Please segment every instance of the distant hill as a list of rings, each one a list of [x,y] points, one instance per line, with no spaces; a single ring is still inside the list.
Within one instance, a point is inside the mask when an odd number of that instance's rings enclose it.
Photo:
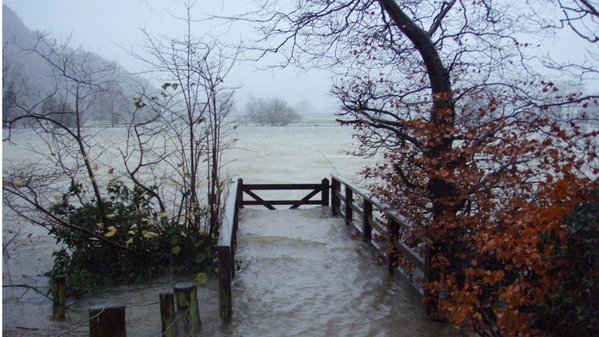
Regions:
[[[57,85],[52,74],[53,68],[41,57],[32,53],[23,52],[23,49],[31,48],[38,43],[41,33],[29,29],[12,9],[3,4],[2,38],[3,48],[3,111],[4,119],[10,112],[10,106],[5,105],[8,95],[16,96],[21,102],[27,102],[31,105],[51,93],[60,96],[69,97],[63,92],[57,91]],[[74,54],[70,62],[74,65],[85,64],[86,67],[96,69],[105,69],[114,65],[114,77],[116,81],[108,86],[109,91],[98,95],[92,99],[99,104],[94,104],[86,111],[88,120],[114,125],[126,122],[134,107],[132,97],[137,96],[136,91],[140,87],[148,85],[146,81],[140,77],[132,75],[121,67],[95,54],[82,50],[67,49]],[[47,41],[53,41],[49,33],[44,35]],[[40,50],[47,53],[49,49],[41,45]]]

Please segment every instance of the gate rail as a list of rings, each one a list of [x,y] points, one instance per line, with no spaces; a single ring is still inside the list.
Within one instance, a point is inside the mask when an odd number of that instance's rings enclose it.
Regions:
[[[350,226],[363,241],[370,246],[381,259],[386,262],[390,274],[409,276],[411,273],[406,271],[404,267],[409,264],[422,275],[419,285],[408,277],[409,281],[422,296],[428,297],[429,294],[424,284],[436,280],[431,268],[431,260],[434,254],[434,244],[427,236],[416,234],[415,226],[397,212],[375,198],[368,192],[337,176],[331,176],[331,184],[325,177],[320,184],[244,184],[242,179],[234,179],[230,186],[229,194],[225,202],[225,210],[217,247],[219,259],[219,297],[221,317],[226,320],[230,319],[232,314],[232,304],[231,283],[235,275],[235,252],[237,244],[238,214],[241,207],[248,205],[261,205],[274,211],[276,205],[291,205],[291,210],[302,205],[315,205],[328,206],[330,201],[333,216],[343,216],[347,226]],[[255,192],[264,190],[311,190],[304,198],[293,200],[266,200]],[[435,309],[437,299],[429,299],[425,308],[430,316]],[[411,238],[410,242],[401,237],[400,233],[407,233]],[[244,200],[244,194],[248,195],[254,200]],[[379,219],[385,218],[389,221],[384,225]],[[321,199],[312,200],[320,193]]]

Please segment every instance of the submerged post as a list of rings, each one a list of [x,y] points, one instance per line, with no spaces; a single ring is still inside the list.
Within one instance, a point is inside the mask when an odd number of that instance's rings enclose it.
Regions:
[[[232,317],[232,304],[231,281],[232,270],[231,261],[231,248],[226,246],[218,246],[219,265],[219,293],[220,315],[222,320],[227,321]]]
[[[390,248],[388,251],[388,271],[390,274],[394,274],[396,269],[398,266],[398,251],[397,245],[399,237],[399,224],[395,220],[391,219],[389,226],[389,244]]]
[[[196,285],[190,282],[183,282],[175,285],[174,290],[174,296],[176,300],[177,312],[177,316],[182,322],[182,331],[186,336],[190,334],[195,335],[199,334],[201,324],[197,298],[197,289]]]
[[[110,304],[106,305],[95,307],[89,309],[89,319],[90,337],[126,337],[125,305],[117,304]]]
[[[353,206],[352,208],[353,200],[353,192],[351,188],[347,185],[345,185],[345,224],[349,226],[353,221]]]
[[[66,308],[65,304],[66,300],[66,275],[63,274],[54,276],[54,290],[53,313],[53,319],[65,319]]]
[[[333,177],[332,176],[331,189],[331,203],[332,215],[336,217],[339,213],[340,202],[338,194],[340,193],[340,184],[338,180]]]
[[[373,210],[373,205],[368,199],[364,197],[363,200],[363,241],[366,242],[370,242],[372,238],[372,230],[371,221]]]
[[[321,183],[322,185],[321,190],[322,188],[322,195],[321,206],[325,207],[329,205],[329,180],[326,178],[324,178]]]
[[[243,183],[243,179],[239,178],[238,181],[238,194],[237,196],[238,208],[243,208],[243,188],[244,190]]]
[[[161,322],[162,326],[161,331],[161,336],[170,337],[177,337],[177,329],[176,322],[177,316],[176,316],[174,296],[172,293],[159,293],[160,306]]]

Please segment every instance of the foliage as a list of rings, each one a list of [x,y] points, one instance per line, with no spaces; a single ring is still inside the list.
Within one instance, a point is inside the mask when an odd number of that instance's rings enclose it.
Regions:
[[[250,121],[259,125],[280,126],[285,126],[291,123],[299,121],[301,117],[297,111],[284,100],[279,98],[264,98],[256,99],[252,97],[246,104],[246,118]]]
[[[140,96],[133,98],[135,108],[128,126],[126,144],[120,147],[117,139],[97,140],[97,130],[86,127],[86,120],[95,114],[111,113],[113,125],[122,121],[124,103],[129,100],[122,96],[123,87],[114,64],[99,68],[95,63],[80,50],[72,50],[67,43],[59,44],[40,34],[32,47],[18,46],[21,51],[45,61],[55,87],[50,93],[28,96],[26,91],[18,92],[16,106],[18,114],[7,122],[9,140],[20,120],[28,120],[38,127],[29,131],[40,138],[43,147],[25,149],[38,155],[6,171],[3,181],[3,202],[14,214],[29,223],[47,228],[64,248],[54,254],[55,264],[49,275],[67,274],[71,283],[69,289],[78,294],[89,288],[147,278],[164,271],[190,271],[197,268],[208,268],[212,260],[212,247],[219,230],[225,179],[221,178],[222,151],[233,142],[227,137],[227,117],[233,108],[233,89],[222,84],[237,55],[229,55],[219,43],[196,40],[191,36],[191,4],[186,3],[188,30],[184,40],[169,40],[153,39],[147,35],[149,58],[145,60],[148,67],[174,81],[165,83],[160,92],[148,93],[152,89],[142,88]],[[115,149],[121,154],[122,166],[110,164],[105,175],[102,160],[114,154]],[[109,177],[126,177],[126,183]],[[64,194],[64,185],[71,187]]]
[[[591,198],[566,216],[565,222],[569,228],[566,240],[556,247],[556,253],[558,272],[561,281],[555,292],[551,293],[548,301],[539,307],[540,314],[536,322],[537,327],[551,335],[560,336],[590,336],[599,331],[599,272],[599,189],[595,188],[592,193]]]
[[[200,232],[205,232],[213,239],[218,238],[219,220],[222,215],[223,189],[225,182],[220,170],[225,164],[222,160],[223,151],[230,147],[236,141],[230,134],[234,127],[230,114],[233,110],[235,89],[225,81],[237,58],[237,51],[230,51],[217,41],[194,37],[192,29],[194,21],[191,14],[194,2],[184,1],[186,15],[182,20],[187,28],[184,38],[153,37],[145,30],[145,53],[136,55],[153,73],[170,81],[161,85],[161,90],[157,92],[147,90],[133,100],[136,108],[134,115],[144,112],[155,117],[150,121],[131,121],[128,128],[128,145],[121,153],[128,177],[137,185],[143,188],[153,184],[171,187],[160,189],[160,193],[153,193],[163,210],[168,208],[179,214],[186,214],[186,225]],[[168,167],[172,174],[154,174],[149,177],[144,173],[145,168],[151,168],[155,172],[160,171],[162,166]]]
[[[281,52],[285,54],[284,64],[306,60],[314,64],[337,67],[347,65],[345,76],[332,90],[341,103],[340,121],[355,127],[362,146],[358,153],[367,156],[382,155],[382,162],[364,171],[379,198],[402,212],[410,222],[419,225],[418,233],[401,233],[405,236],[423,234],[434,239],[433,277],[426,286],[432,294],[426,299],[438,305],[438,316],[444,316],[467,333],[488,336],[538,335],[533,325],[536,310],[559,285],[558,248],[567,237],[563,221],[565,216],[584,199],[584,188],[597,174],[597,127],[581,127],[577,121],[594,121],[588,113],[597,102],[597,95],[569,91],[543,80],[529,54],[531,45],[518,38],[537,40],[542,29],[567,25],[591,43],[595,42],[597,10],[586,2],[577,3],[578,7],[559,4],[566,17],[558,24],[544,17],[545,1],[528,1],[524,6],[516,2],[465,1],[446,1],[433,6],[430,2],[385,0],[299,1],[292,5],[263,0],[259,14],[250,11],[243,19],[255,23],[262,39],[270,44],[262,52]],[[560,64],[549,59],[541,62],[564,78],[569,75],[581,82],[598,74],[597,70],[586,64]]]
[[[59,226],[51,227],[50,232],[64,248],[54,253],[54,267],[47,275],[52,276],[63,274],[68,275],[69,285],[68,290],[75,295],[94,288],[118,283],[142,280],[169,269],[176,272],[191,271],[199,267],[207,269],[211,252],[209,239],[203,234],[192,231],[177,223],[170,223],[166,214],[158,211],[156,206],[152,203],[152,195],[136,186],[130,188],[119,180],[115,179],[107,185],[107,195],[104,206],[107,214],[103,219],[99,214],[97,204],[91,203],[79,205],[75,202],[77,194],[81,193],[82,185],[72,184],[69,189],[51,209],[52,213],[70,223],[74,223],[88,231],[112,241],[115,245],[108,245],[83,231]],[[116,245],[126,247],[127,250],[115,248]]]

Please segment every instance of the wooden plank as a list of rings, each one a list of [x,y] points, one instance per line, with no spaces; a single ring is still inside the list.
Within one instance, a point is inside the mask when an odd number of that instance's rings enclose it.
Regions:
[[[370,226],[381,235],[385,235],[387,232],[387,231],[386,227],[373,218],[370,218],[369,221]]]
[[[230,246],[233,238],[233,235],[237,210],[237,205],[236,200],[238,197],[237,191],[238,185],[236,179],[230,184],[229,193],[225,202],[225,207],[218,243],[219,246]]]
[[[353,221],[353,192],[351,188],[347,188],[347,186],[346,185],[345,194],[345,202],[344,200],[345,208],[345,221],[346,225],[350,225]]]
[[[352,203],[352,212],[359,218],[361,218],[363,216],[363,212],[361,207],[354,203]]]
[[[399,224],[392,220],[389,226],[388,237],[389,243],[395,248],[390,252],[388,262],[388,269],[389,273],[394,273],[398,268],[398,259],[397,248],[394,247],[399,238]]]
[[[318,200],[310,200],[306,201],[298,200],[264,200],[262,201],[244,201],[245,206],[246,205],[264,205],[265,202],[272,206],[273,205],[294,205],[295,203],[302,202],[303,205],[320,205],[322,201]],[[275,209],[274,206],[273,209]]]
[[[340,185],[339,181],[333,178],[331,180],[331,203],[332,215],[336,217],[339,213],[340,197]]]
[[[340,191],[341,190],[333,190],[333,193],[332,194],[336,197],[338,201],[343,202],[343,196]]]
[[[323,187],[321,184],[244,184],[243,191],[254,190],[311,190]]]
[[[291,209],[295,209],[309,201],[312,197],[321,192],[321,187],[317,189],[316,189],[310,193],[300,200],[295,202],[290,208]],[[322,200],[319,200],[317,201],[319,205],[322,204]]]
[[[244,192],[256,200],[257,201],[251,202],[253,201],[244,201],[244,205],[263,205],[269,209],[272,210],[276,210],[272,205],[271,203],[264,200],[250,190],[246,190],[245,188],[245,184],[243,193]]]
[[[363,220],[363,241],[368,242],[370,242],[372,238],[372,227],[370,224],[370,220],[372,217],[372,205],[367,198],[363,198],[363,203],[362,210],[363,208],[363,213],[361,216]]]
[[[230,255],[231,251],[229,246],[218,246],[217,249],[219,260],[219,269],[218,273],[219,279],[219,301],[220,315],[222,320],[226,321],[230,320],[232,313],[232,303],[231,280],[231,271],[234,266],[232,267]]]
[[[89,325],[90,337],[126,337],[126,328],[125,305],[117,304],[109,304],[107,305],[93,307],[88,310],[90,320],[89,321]]]
[[[408,260],[414,264],[414,267],[423,271],[425,270],[425,262],[423,257],[422,257],[407,246],[402,242],[398,242],[397,241],[396,246],[403,254]]]
[[[325,178],[325,179],[322,180],[321,185],[322,198],[321,199],[322,201],[321,206],[325,207],[328,206],[329,206],[329,201],[330,189],[329,180]]]

